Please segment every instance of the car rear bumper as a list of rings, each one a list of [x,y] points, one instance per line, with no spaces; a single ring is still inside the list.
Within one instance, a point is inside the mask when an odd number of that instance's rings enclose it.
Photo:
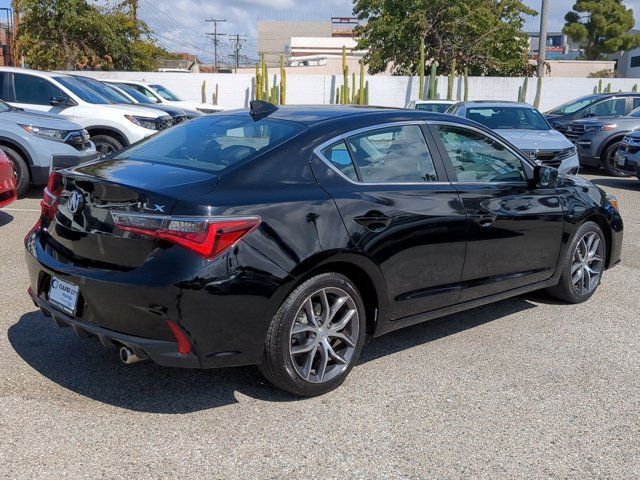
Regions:
[[[616,153],[616,164],[619,169],[627,173],[634,175],[640,179],[640,152],[632,154],[621,149]]]
[[[97,337],[105,348],[114,350],[123,346],[129,347],[140,359],[149,359],[162,366],[190,368],[201,368],[200,359],[192,352],[185,354],[179,354],[177,342],[164,341],[145,338],[129,335],[104,328],[75,318],[61,311],[36,294],[30,286],[28,292],[36,306],[48,317],[52,317],[60,327],[71,327],[77,333],[80,338]]]
[[[92,148],[82,151],[74,151],[73,147],[68,149],[72,151],[72,153],[55,154],[51,155],[51,161],[50,165],[33,165],[30,167],[31,173],[31,183],[38,185],[45,185],[47,182],[52,169],[57,170],[76,166],[81,164],[98,158],[98,154],[93,146]]]

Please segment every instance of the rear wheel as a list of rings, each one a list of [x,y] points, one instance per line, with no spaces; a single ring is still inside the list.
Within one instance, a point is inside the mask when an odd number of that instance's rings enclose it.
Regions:
[[[274,385],[292,393],[303,396],[316,396],[330,391],[342,383],[359,357],[362,348],[365,330],[365,316],[363,302],[356,288],[348,278],[338,273],[326,273],[311,278],[294,290],[283,303],[273,319],[266,338],[264,357],[260,369],[264,376]]]
[[[630,175],[617,167],[616,154],[621,144],[622,143],[618,141],[607,147],[604,152],[602,158],[602,166],[606,173],[612,176],[619,177],[626,177]]]
[[[15,150],[6,146],[2,146],[1,148],[13,164],[13,168],[15,177],[17,195],[20,196],[24,195],[28,189],[31,181],[30,174],[27,164],[23,156]]]
[[[113,137],[106,135],[96,135],[91,137],[91,139],[94,143],[97,151],[100,158],[105,157],[122,149],[123,147],[122,143]]]
[[[604,271],[606,254],[606,245],[603,233],[598,225],[593,222],[586,222],[578,230],[565,256],[561,278],[559,284],[554,287],[548,289],[549,295],[569,303],[581,303],[589,299],[595,292],[600,283]]]

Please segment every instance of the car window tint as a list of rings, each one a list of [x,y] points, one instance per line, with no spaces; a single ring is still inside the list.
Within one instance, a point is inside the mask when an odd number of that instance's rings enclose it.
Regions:
[[[633,107],[632,109],[634,110],[639,107],[640,107],[640,97],[633,97]]]
[[[150,90],[145,87],[141,85],[133,84],[126,84],[133,88],[137,90],[148,98],[152,100],[156,103],[158,102],[157,98]]]
[[[61,90],[46,79],[31,75],[14,73],[15,102],[19,103],[39,105],[50,105],[51,98],[55,96],[67,96],[62,94]]]
[[[367,183],[404,182],[415,182],[436,181],[437,177],[432,159],[420,127],[416,125],[405,125],[386,128],[349,137],[347,142],[359,169],[362,181]]]
[[[352,180],[357,181],[358,177],[349,152],[344,141],[340,141],[322,150],[322,156],[326,159],[346,176]]]
[[[0,72],[0,98],[5,101],[10,102],[15,102],[15,95],[13,87],[13,77],[11,73],[7,72]]]
[[[443,142],[454,169],[460,182],[514,182],[526,181],[521,160],[514,154],[499,143],[481,133],[463,128],[440,125],[437,130]]]
[[[613,99],[601,102],[591,107],[587,110],[585,115],[588,116],[602,117],[624,115],[626,112],[626,98],[620,98],[618,99]]]

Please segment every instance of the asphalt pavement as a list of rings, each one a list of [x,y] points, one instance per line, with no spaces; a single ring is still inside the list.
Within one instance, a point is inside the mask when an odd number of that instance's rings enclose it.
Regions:
[[[619,198],[626,229],[622,264],[607,272],[597,293],[588,303],[572,306],[558,304],[538,292],[412,327],[372,340],[342,388],[315,399],[298,399],[267,385],[254,367],[201,371],[162,368],[147,362],[125,367],[96,341],[78,339],[70,329],[61,329],[38,312],[28,298],[22,239],[38,217],[40,195],[37,190],[0,212],[0,478],[319,478],[408,478],[595,478],[640,479],[640,180],[618,179],[591,174],[586,176]]]

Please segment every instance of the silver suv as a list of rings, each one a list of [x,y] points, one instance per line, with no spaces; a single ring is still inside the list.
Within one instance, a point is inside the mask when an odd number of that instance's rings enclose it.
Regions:
[[[73,166],[97,157],[96,148],[90,140],[87,131],[77,124],[60,115],[38,112],[14,107],[0,100],[0,147],[13,163],[16,176],[16,188],[18,195],[23,194],[31,184],[41,185],[46,184],[51,170]]]

